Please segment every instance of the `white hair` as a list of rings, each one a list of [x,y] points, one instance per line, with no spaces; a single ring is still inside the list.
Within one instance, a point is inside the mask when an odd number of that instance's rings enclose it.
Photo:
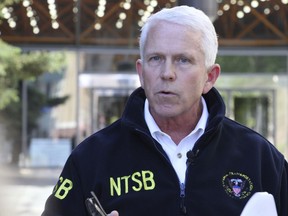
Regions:
[[[204,53],[205,57],[205,66],[208,68],[212,66],[215,62],[218,50],[218,40],[216,32],[212,22],[210,21],[209,17],[200,10],[196,9],[196,8],[183,5],[184,6],[179,6],[171,8],[166,8],[150,16],[142,28],[139,41],[141,59],[145,58],[144,57],[144,48],[146,43],[147,37],[151,28],[159,21],[164,21],[172,23],[186,26],[191,28],[194,30],[199,31],[202,35],[202,41],[201,48]]]

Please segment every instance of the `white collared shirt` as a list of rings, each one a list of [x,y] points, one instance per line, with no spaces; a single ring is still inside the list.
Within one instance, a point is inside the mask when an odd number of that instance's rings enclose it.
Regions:
[[[181,183],[185,183],[186,162],[187,158],[186,154],[188,151],[193,149],[195,143],[204,132],[209,115],[206,103],[202,96],[201,100],[203,107],[202,115],[197,124],[195,128],[192,132],[182,139],[178,145],[176,145],[169,135],[161,131],[152,116],[149,110],[149,103],[147,98],[145,102],[144,112],[145,120],[152,136],[155,139],[161,144],[164,150],[168,156],[176,172]]]

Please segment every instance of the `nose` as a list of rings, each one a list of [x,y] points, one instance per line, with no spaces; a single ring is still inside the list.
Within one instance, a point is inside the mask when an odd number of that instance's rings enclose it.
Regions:
[[[176,79],[176,69],[174,64],[170,61],[166,60],[162,67],[161,72],[161,78],[165,80],[171,80],[171,81]]]

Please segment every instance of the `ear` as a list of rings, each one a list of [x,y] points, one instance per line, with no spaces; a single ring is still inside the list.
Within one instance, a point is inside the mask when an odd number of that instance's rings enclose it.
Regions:
[[[142,88],[144,88],[144,84],[143,73],[143,66],[141,58],[140,60],[139,58],[136,62],[136,68],[139,78],[141,85]]]
[[[220,74],[221,70],[221,68],[219,64],[215,64],[209,68],[207,72],[207,79],[203,90],[203,94],[205,94],[210,91],[210,90],[214,85]]]

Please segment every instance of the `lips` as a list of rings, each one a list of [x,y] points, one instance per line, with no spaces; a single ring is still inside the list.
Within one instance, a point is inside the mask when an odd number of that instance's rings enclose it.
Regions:
[[[159,93],[164,94],[173,94],[171,92],[167,91],[162,91]]]
[[[163,87],[158,86],[158,89],[155,89],[155,95],[157,95],[161,97],[170,97],[179,95],[177,93],[177,91],[174,91],[173,88],[171,88],[167,86],[168,87],[165,87],[161,86]]]
[[[176,94],[176,93],[169,91],[159,91],[157,94],[161,96],[165,96],[163,97],[168,96],[175,96]]]

